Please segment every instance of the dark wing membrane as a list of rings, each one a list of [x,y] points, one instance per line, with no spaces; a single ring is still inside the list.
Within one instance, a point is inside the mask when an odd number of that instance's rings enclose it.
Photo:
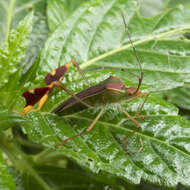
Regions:
[[[68,69],[66,65],[65,65],[63,66],[62,66],[58,68],[55,70],[55,74],[52,74],[51,72],[47,74],[45,78],[44,79],[45,83],[48,85],[52,83],[54,81],[59,81],[61,78],[62,77],[64,76],[67,70]]]
[[[32,90],[31,92],[31,90],[27,91],[26,91],[21,95],[26,99],[26,103],[25,107],[29,105],[33,106],[34,105],[39,101],[40,101],[40,100],[47,92],[51,90],[51,88],[47,87],[40,87],[42,88],[37,88]]]
[[[87,99],[87,98],[95,95],[105,90],[106,89],[104,84],[99,84],[95,86],[93,86],[91,87],[82,91],[77,94],[75,95],[82,100]],[[64,102],[52,111],[52,113],[57,113],[63,110],[67,107],[69,107],[76,103],[78,103],[78,101],[73,97],[70,98]]]

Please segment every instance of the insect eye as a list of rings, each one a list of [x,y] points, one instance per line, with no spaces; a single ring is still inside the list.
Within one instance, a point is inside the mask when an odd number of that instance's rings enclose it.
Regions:
[[[126,89],[128,94],[128,95],[132,95],[136,94],[136,92],[137,88],[135,87],[130,87]]]

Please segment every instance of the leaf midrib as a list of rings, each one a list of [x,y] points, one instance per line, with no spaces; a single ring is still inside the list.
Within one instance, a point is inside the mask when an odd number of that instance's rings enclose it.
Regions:
[[[169,70],[164,69],[166,70],[155,69],[154,67],[154,69],[150,69],[145,67],[146,68],[143,68],[144,71],[153,72],[169,73],[178,74],[190,74],[190,72],[181,71],[181,72]],[[123,69],[127,69],[128,71],[132,70],[133,71],[139,71],[139,69],[135,67],[130,67],[126,68],[117,66],[109,66],[109,68],[118,69],[119,70]],[[101,66],[98,64],[93,64],[96,66]],[[104,68],[104,66],[101,67]]]
[[[5,38],[6,42],[8,40],[8,36],[10,31],[11,21],[12,23],[13,10],[15,2],[15,0],[10,0],[10,4],[8,10],[7,25],[7,29]]]
[[[177,28],[173,30],[167,31],[162,33],[149,36],[147,36],[147,38],[139,40],[138,40],[134,42],[133,43],[134,46],[139,45],[143,43],[145,43],[152,40],[159,39],[159,40],[163,38],[169,37],[173,35],[177,35],[178,34],[187,31],[185,30],[190,30],[190,25],[186,25],[186,26],[179,28]],[[114,49],[103,54],[89,60],[85,62],[80,65],[81,69],[83,69],[87,67],[100,60],[117,53],[123,51],[132,47],[131,44],[127,44],[127,45],[122,46],[118,48]]]
[[[162,51],[157,51],[150,48],[150,49],[139,48],[135,50],[138,52],[145,53],[147,53],[159,55],[168,56],[182,58],[186,57],[190,57],[190,52],[185,54],[189,54],[189,55],[185,55],[184,57],[184,55],[180,55],[180,52],[177,56],[177,54],[165,53]],[[190,43],[189,44],[190,46]],[[130,49],[129,50],[130,52]],[[132,49],[131,50],[132,52]]]

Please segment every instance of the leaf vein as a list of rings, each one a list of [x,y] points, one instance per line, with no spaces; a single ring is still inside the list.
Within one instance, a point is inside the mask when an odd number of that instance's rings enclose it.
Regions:
[[[91,48],[93,40],[100,26],[104,21],[105,20],[103,20],[110,10],[117,2],[117,0],[114,0],[108,8],[104,13],[103,15],[102,13],[102,19],[101,20],[97,25],[94,31],[94,32],[91,37],[87,46],[86,55],[86,60],[88,60],[90,48]]]
[[[156,139],[152,137],[141,133],[137,131],[136,134],[145,138],[147,138],[153,141],[155,141],[159,143],[164,144],[169,147],[172,148],[186,156],[190,158],[190,155],[183,151],[179,149],[178,148],[166,143],[163,141],[159,139]],[[124,128],[119,126],[115,126],[114,124],[105,122],[106,121],[97,121],[97,123],[99,123],[103,125],[104,127],[105,125],[108,126],[108,125],[111,126],[113,128],[119,129],[130,132],[133,132],[133,130],[128,128]],[[81,116],[73,115],[72,116],[70,115],[66,116],[71,118],[73,117],[79,119],[91,121],[92,120]],[[177,117],[172,115],[171,115],[171,117]],[[158,117],[158,116],[159,115],[155,116]],[[169,115],[165,116],[166,117]]]

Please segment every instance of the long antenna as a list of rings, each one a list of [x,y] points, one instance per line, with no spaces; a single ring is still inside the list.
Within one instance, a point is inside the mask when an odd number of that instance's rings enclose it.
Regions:
[[[132,42],[130,33],[128,29],[127,22],[126,24],[125,18],[123,12],[121,12],[121,14],[125,28],[126,33],[127,32],[129,40],[131,44],[135,55],[140,68],[141,74],[141,76],[139,78],[139,82],[136,92],[138,91],[142,83],[142,81],[144,76],[144,72],[142,66],[140,62],[140,60],[137,54],[136,49],[133,44],[133,42]]]

